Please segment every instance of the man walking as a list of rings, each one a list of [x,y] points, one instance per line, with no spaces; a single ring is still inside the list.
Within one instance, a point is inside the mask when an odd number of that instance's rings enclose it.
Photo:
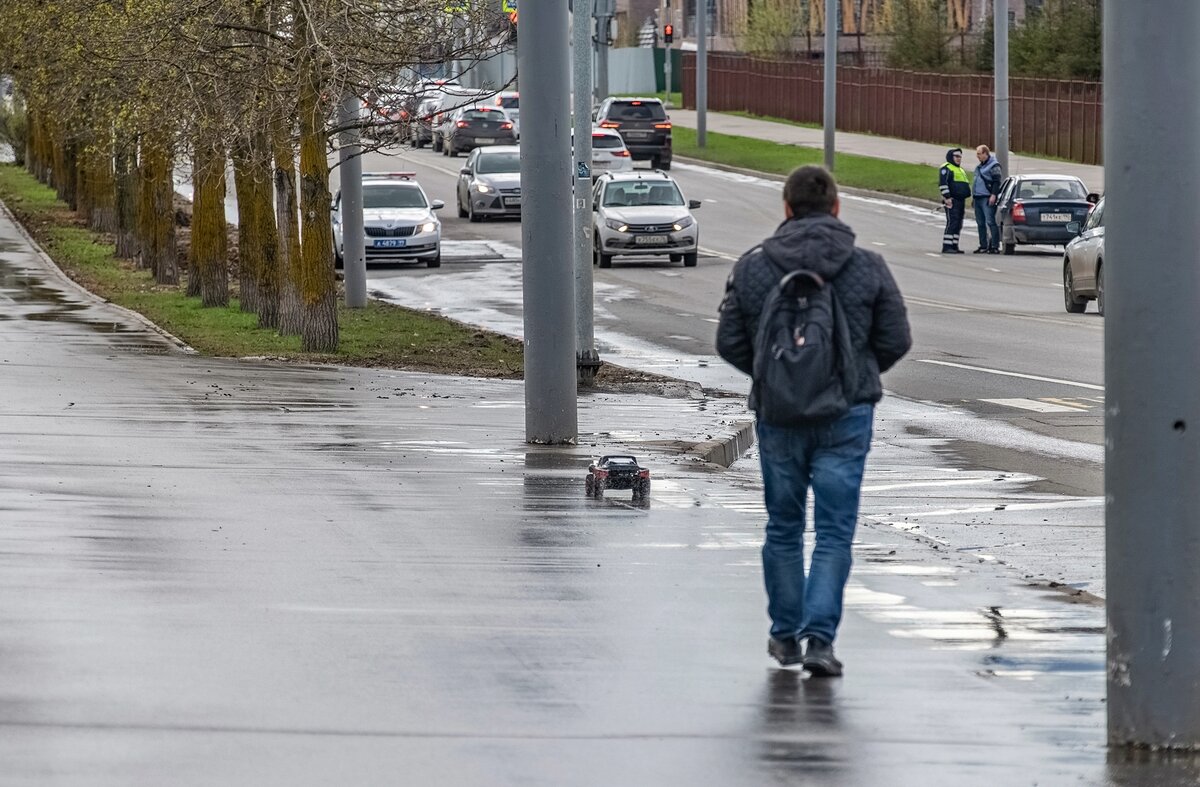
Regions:
[[[974,253],[999,253],[1000,242],[999,231],[995,216],[997,202],[1002,180],[1002,167],[986,145],[981,144],[976,149],[976,154],[979,164],[974,170],[972,186],[972,198],[979,237],[979,245]]]
[[[959,147],[947,151],[945,164],[939,169],[939,187],[946,214],[946,225],[943,237],[942,253],[959,254],[963,253],[959,247],[959,241],[965,213],[965,200],[971,193],[970,183],[965,172],[961,167],[962,151]]]
[[[751,405],[758,412],[757,429],[768,518],[762,558],[771,624],[768,651],[782,666],[800,663],[815,676],[841,676],[842,664],[834,655],[833,645],[842,614],[844,588],[848,578],[865,461],[871,440],[874,403],[882,397],[880,374],[895,364],[912,346],[906,310],[897,285],[880,255],[854,246],[855,233],[837,218],[840,208],[834,178],[822,168],[807,165],[792,172],[783,188],[785,220],[770,238],[744,255],[733,268],[720,309],[717,352],[738,369],[755,377],[755,341],[766,302],[784,275],[799,270],[814,273],[833,290],[833,308],[845,317],[834,322],[848,335],[847,353],[852,359],[844,393],[848,409],[839,416],[787,426],[766,422],[757,393],[751,392]],[[806,500],[810,485],[813,491],[815,546],[807,578],[803,567]],[[804,346],[806,333],[796,332],[795,345]]]

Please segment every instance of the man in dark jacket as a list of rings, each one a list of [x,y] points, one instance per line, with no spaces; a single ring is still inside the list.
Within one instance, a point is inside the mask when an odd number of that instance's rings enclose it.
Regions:
[[[979,245],[974,253],[999,253],[1000,239],[999,230],[996,219],[996,206],[1003,179],[1001,166],[986,144],[976,147],[976,154],[979,164],[974,170],[972,186],[972,198],[979,237]]]
[[[717,352],[742,372],[753,374],[755,336],[766,298],[781,277],[797,269],[813,271],[831,284],[845,318],[858,369],[856,386],[846,394],[851,409],[839,418],[789,427],[758,421],[757,427],[768,521],[762,556],[771,625],[768,652],[783,665],[800,663],[815,676],[838,676],[843,666],[834,656],[833,644],[842,613],[844,587],[848,578],[866,456],[870,446],[874,405],[882,396],[880,373],[894,365],[912,346],[903,297],[881,256],[855,247],[853,230],[836,218],[840,210],[834,178],[821,167],[806,166],[791,173],[783,189],[785,220],[771,237],[747,253],[734,265],[720,309]],[[808,487],[813,487],[815,545],[809,575],[805,577],[803,547]]]
[[[965,212],[965,202],[971,191],[970,181],[961,166],[962,160],[962,151],[959,147],[947,151],[945,164],[939,169],[939,187],[946,213],[946,225],[943,237],[942,253],[959,254],[963,253],[959,247],[960,238]]]

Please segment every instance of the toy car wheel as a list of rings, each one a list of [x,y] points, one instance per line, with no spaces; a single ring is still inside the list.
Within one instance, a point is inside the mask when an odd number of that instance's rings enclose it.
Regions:
[[[595,479],[593,484],[594,496],[598,499],[603,497],[605,492],[606,484],[603,479]]]
[[[639,498],[646,499],[650,497],[650,489],[651,483],[649,479],[643,479],[638,485]]]
[[[592,496],[594,493],[594,481],[593,476],[589,475],[585,477],[585,492],[588,496]]]

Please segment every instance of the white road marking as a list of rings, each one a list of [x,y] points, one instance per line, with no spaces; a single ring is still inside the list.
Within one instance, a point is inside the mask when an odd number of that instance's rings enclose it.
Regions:
[[[736,262],[739,258],[739,257],[727,254],[714,250],[702,247],[699,247],[698,251],[706,256],[715,257]]]
[[[693,337],[685,335],[668,335],[667,338],[683,341],[698,341]]]
[[[720,321],[716,318],[702,318],[707,322],[713,323],[715,324],[719,322]]]
[[[1071,407],[1033,399],[1023,398],[1002,398],[994,399],[987,398],[978,400],[1013,408],[1042,413],[1086,412],[1086,408]]]
[[[868,484],[862,486],[862,492],[871,492],[892,491],[904,489],[935,487],[981,485],[981,478],[973,478],[949,480],[926,480],[902,483],[882,484]]]
[[[925,255],[934,258],[940,258],[943,256],[942,255],[938,253],[934,253],[926,252]]]
[[[886,247],[888,244],[884,242],[874,241],[870,242],[876,246],[882,247]]]
[[[1035,375],[1021,373],[963,364],[931,359],[917,359],[918,362],[990,374],[1031,380],[1083,388],[1091,390],[1104,391],[1104,386]]]

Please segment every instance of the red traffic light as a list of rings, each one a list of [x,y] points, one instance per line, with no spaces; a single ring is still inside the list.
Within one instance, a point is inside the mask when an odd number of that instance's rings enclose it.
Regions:
[[[663,28],[663,41],[668,44],[673,42],[673,24],[665,24]]]

